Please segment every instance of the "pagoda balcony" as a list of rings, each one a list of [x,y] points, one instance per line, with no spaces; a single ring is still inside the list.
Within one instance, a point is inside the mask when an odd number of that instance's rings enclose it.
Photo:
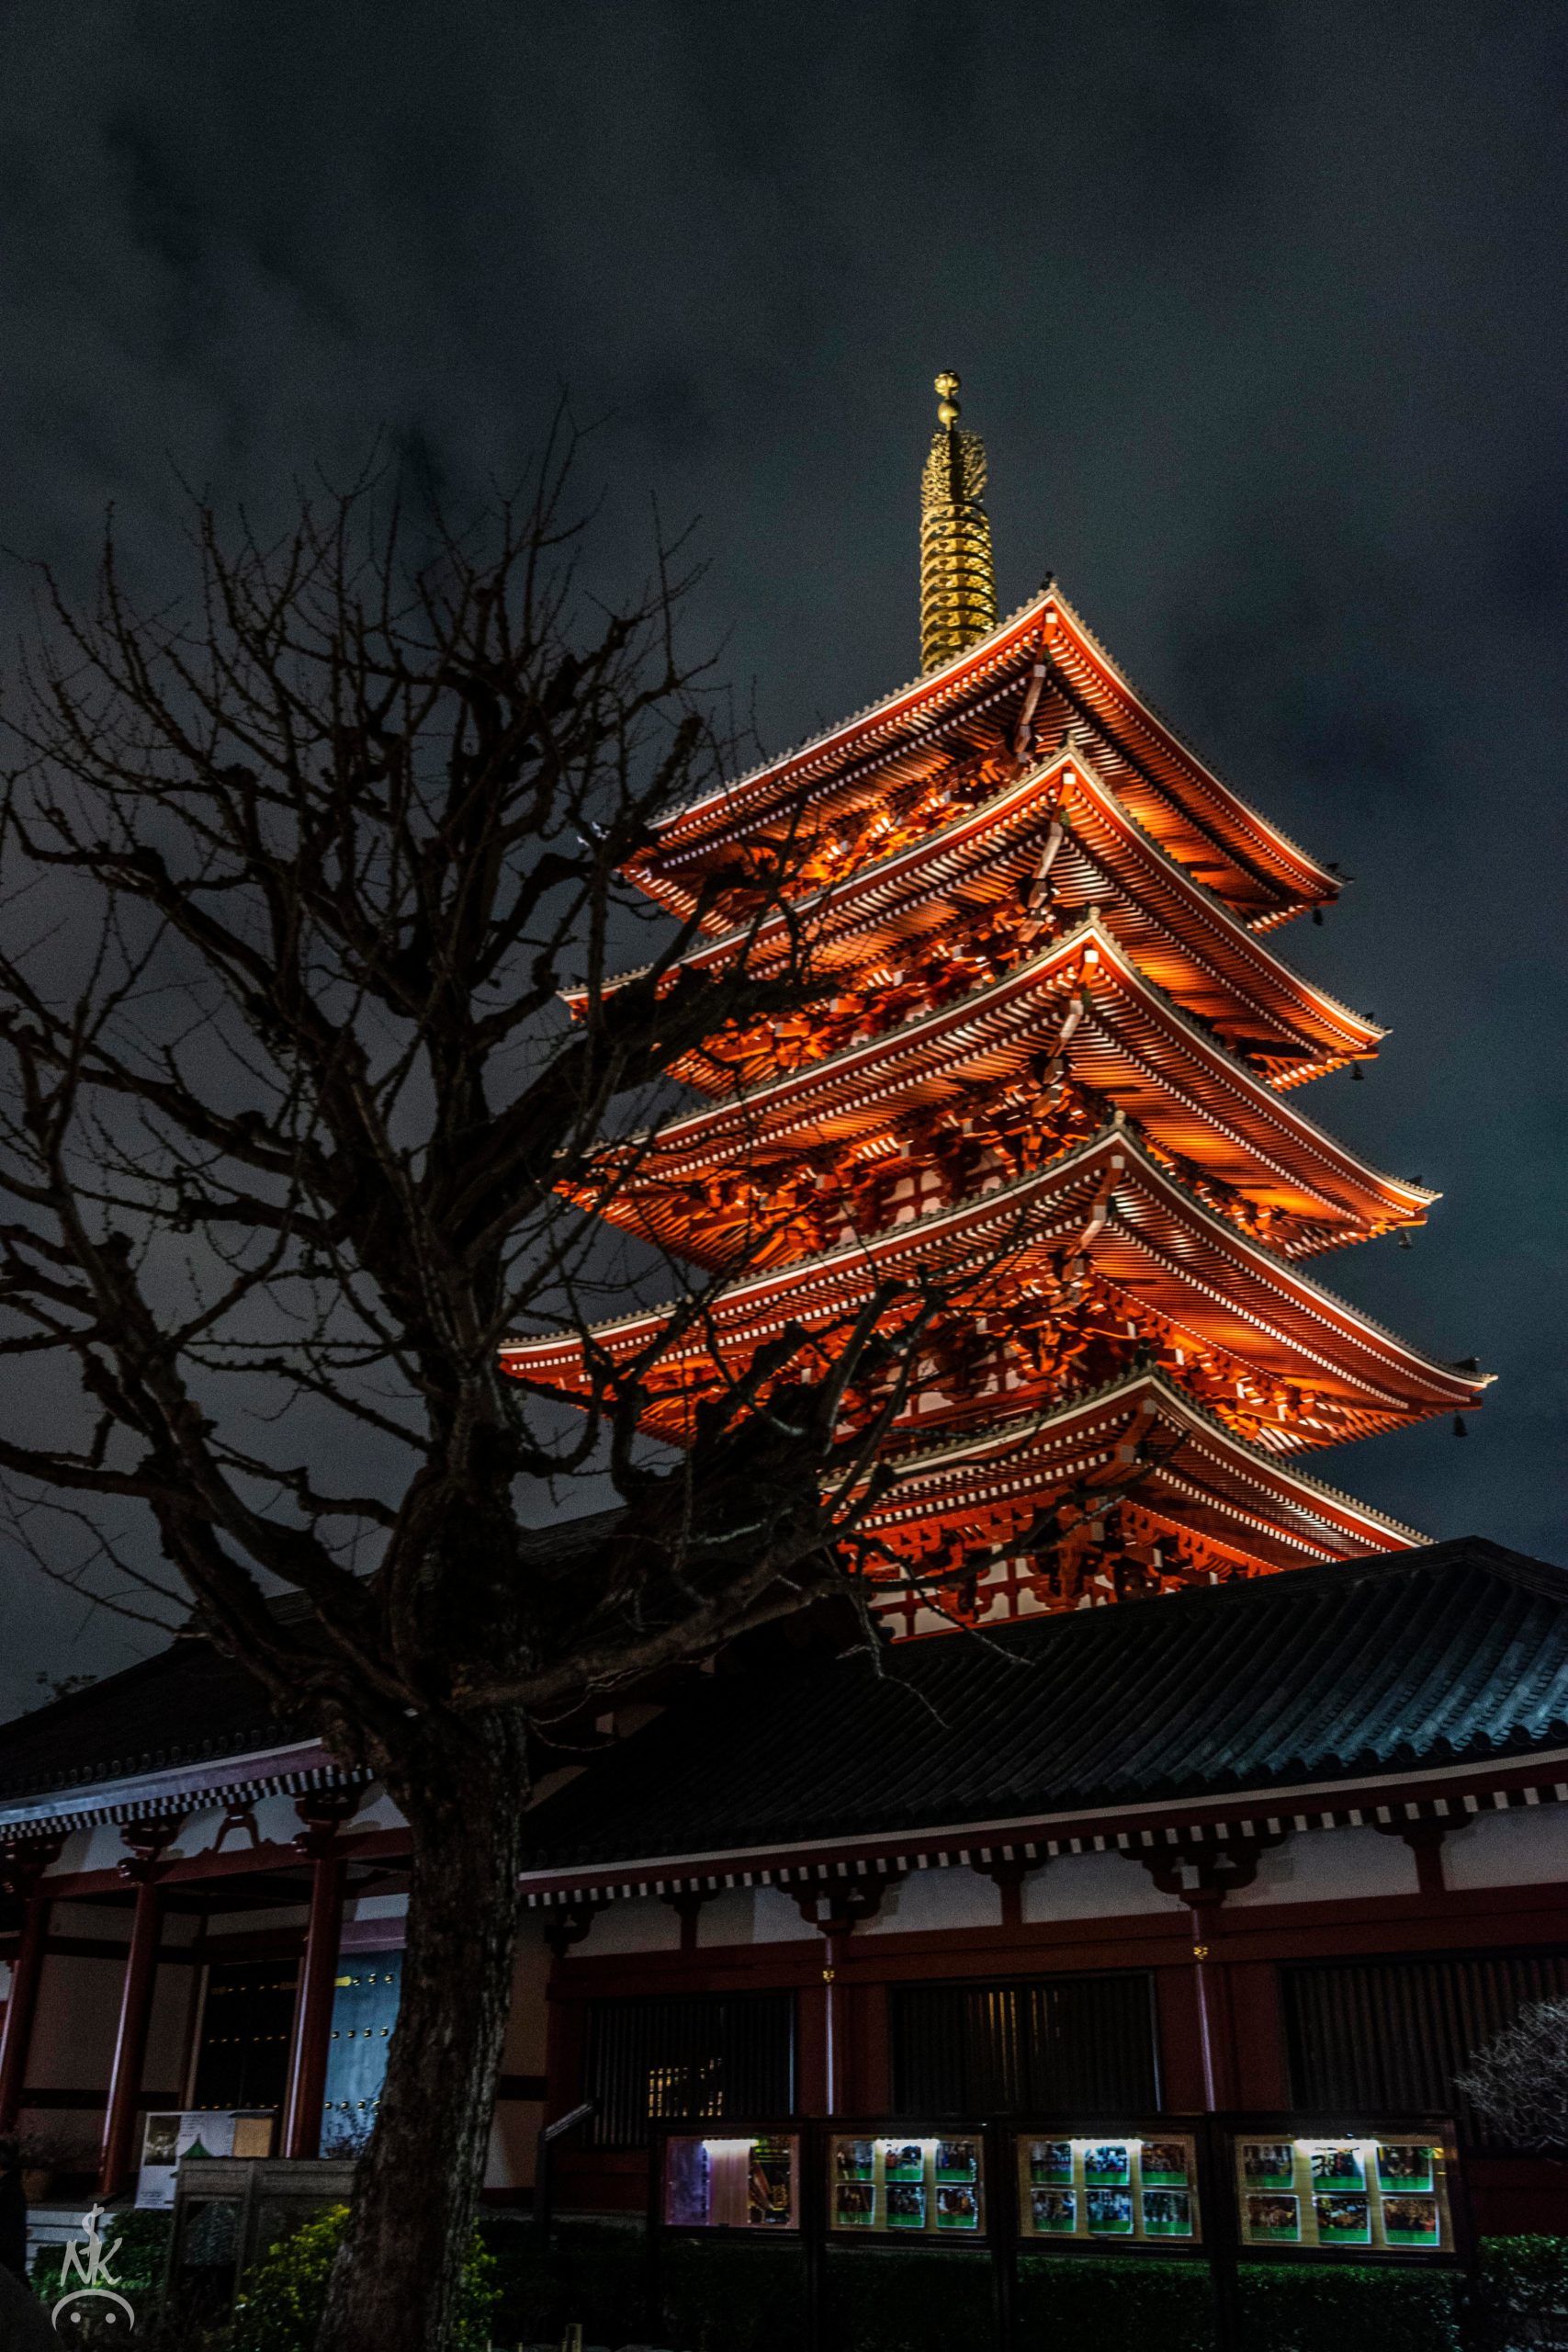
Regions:
[[[1143,971],[1186,1010],[1263,1062],[1275,1084],[1292,1085],[1371,1054],[1385,1033],[1284,966],[1224,905],[1144,832],[1080,752],[1064,750],[931,835],[794,904],[694,947],[675,968],[716,972],[740,960],[759,978],[787,972],[803,956],[811,981],[843,991],[885,984],[913,953],[974,931],[988,934],[980,956],[1010,963],[1027,950],[1042,919],[1030,907],[1059,807],[1065,824],[1048,876],[1051,896],[1069,921],[1092,909]],[[677,1074],[707,1092],[720,1083],[713,1058],[695,1052],[678,1065]],[[580,1007],[581,989],[565,1000]]]
[[[1283,1453],[1373,1432],[1476,1404],[1487,1381],[1423,1355],[1198,1201],[1122,1127],[1113,1126],[1049,1166],[942,1211],[857,1239],[823,1255],[720,1286],[662,1352],[669,1394],[649,1403],[649,1426],[680,1436],[692,1396],[728,1376],[717,1364],[739,1365],[791,1322],[829,1342],[883,1285],[941,1300],[983,1344],[987,1314],[1027,1295],[1040,1298],[1042,1323],[1071,1306],[1075,1289],[1091,1276],[1126,1306],[1128,1340],[1142,1343],[1152,1318],[1178,1368],[1235,1367],[1235,1408],[1225,1413]],[[580,1337],[570,1334],[506,1343],[501,1353],[505,1371],[563,1394],[587,1397],[594,1388]],[[670,1324],[676,1307],[646,1310],[595,1328],[598,1361],[630,1365]],[[953,1393],[938,1375],[919,1388],[919,1412],[942,1421],[998,1409],[1003,1374]],[[1009,1373],[1016,1410],[1037,1404],[1025,1380]]]
[[[1008,1108],[1023,1095],[1043,1100],[1064,1073],[1125,1114],[1162,1151],[1188,1163],[1187,1182],[1209,1178],[1262,1213],[1251,1221],[1285,1256],[1299,1257],[1422,1220],[1436,1193],[1374,1170],[1303,1115],[1149,981],[1100,920],[1090,919],[988,987],[660,1129],[606,1148],[602,1198],[586,1187],[583,1199],[613,1223],[641,1233],[699,1264],[735,1263],[778,1218],[778,1186],[789,1170],[829,1152],[840,1165],[817,1182],[824,1197],[816,1223],[855,1223],[848,1206],[857,1184],[908,1165],[919,1156],[908,1138],[912,1116],[954,1108],[971,1135],[1005,1151]]]

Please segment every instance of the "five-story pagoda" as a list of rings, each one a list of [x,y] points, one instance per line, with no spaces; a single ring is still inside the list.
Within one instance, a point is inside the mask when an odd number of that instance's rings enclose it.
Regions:
[[[1218,780],[1134,691],[1054,583],[998,626],[981,443],[958,424],[957,379],[940,377],[938,426],[921,481],[921,678],[840,727],[672,814],[632,871],[639,887],[680,917],[702,906],[705,936],[688,967],[799,970],[803,949],[811,986],[793,1011],[716,1035],[675,1071],[708,1102],[635,1146],[611,1146],[601,1213],[699,1269],[735,1272],[664,1365],[647,1425],[679,1442],[697,1395],[787,1326],[829,1334],[878,1295],[941,1295],[885,1452],[899,1474],[862,1524],[860,1555],[898,1631],[916,1632],[1402,1547],[1419,1536],[1309,1475],[1303,1457],[1341,1441],[1473,1406],[1485,1384],[1473,1369],[1427,1359],[1325,1288],[1307,1268],[1322,1252],[1422,1220],[1434,1195],[1362,1163],[1295,1107],[1304,1082],[1373,1056],[1382,1032],[1281,962],[1268,942],[1280,924],[1335,899],[1338,882]],[[507,1368],[572,1394],[589,1383],[581,1340],[519,1340]],[[598,1365],[635,1360],[662,1319],[658,1308],[598,1328]]]

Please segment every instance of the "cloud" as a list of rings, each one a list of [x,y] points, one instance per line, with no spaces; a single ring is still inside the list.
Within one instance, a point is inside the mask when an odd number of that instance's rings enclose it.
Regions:
[[[1323,1086],[1306,1107],[1385,1163],[1442,1182],[1449,1196],[1411,1253],[1352,1252],[1327,1277],[1445,1352],[1477,1352],[1505,1375],[1462,1448],[1437,1430],[1333,1457],[1328,1475],[1438,1534],[1468,1526],[1548,1553],[1568,1541],[1562,1464],[1560,1046],[1568,933],[1562,920],[1563,282],[1568,34],[1554,6],[1121,0],[1115,7],[807,0],[589,0],[549,10],[501,0],[279,0],[264,11],[170,0],[17,0],[0,17],[0,542],[83,571],[106,503],[154,589],[180,578],[177,472],[265,514],[298,478],[350,471],[380,431],[462,500],[518,471],[565,386],[592,418],[610,566],[644,560],[650,492],[671,520],[699,514],[712,561],[697,609],[776,745],[860,706],[914,670],[916,486],[938,366],[963,374],[966,418],[987,434],[1003,594],[1016,602],[1053,566],[1131,673],[1244,791],[1358,881],[1328,925],[1281,944],[1396,1033],[1367,1087]],[[19,580],[1,576],[0,625],[23,614]]]

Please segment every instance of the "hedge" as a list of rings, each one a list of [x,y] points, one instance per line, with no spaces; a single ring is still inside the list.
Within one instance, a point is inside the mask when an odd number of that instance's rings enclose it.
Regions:
[[[741,2245],[673,2238],[661,2248],[658,2345],[681,2346],[681,2352],[797,2352],[806,2336],[806,2263],[801,2249],[780,2245]]]
[[[1018,2352],[1058,2352],[1061,2346],[1094,2344],[1103,2339],[1118,2344],[1143,2345],[1156,2352],[1213,2352],[1214,2338],[1213,2290],[1208,2265],[1134,2256],[1022,2255],[1019,2258],[1016,2308]]]
[[[824,2335],[829,2352],[950,2352],[958,2346],[983,2352],[994,2342],[994,2295],[992,2264],[984,2254],[909,2249],[893,2253],[829,2250],[824,2266]]]
[[[1238,2333],[1242,2352],[1460,2352],[1463,2281],[1461,2273],[1433,2269],[1403,2270],[1370,2265],[1242,2265],[1237,2273]]]

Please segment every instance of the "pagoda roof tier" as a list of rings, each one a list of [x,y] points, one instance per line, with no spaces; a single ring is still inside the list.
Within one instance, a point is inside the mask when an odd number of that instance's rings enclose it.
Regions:
[[[1158,1374],[1142,1370],[1094,1393],[920,1449],[900,1462],[898,1482],[859,1521],[860,1531],[918,1555],[951,1539],[1004,1546],[1022,1536],[1038,1511],[1071,1492],[1091,1511],[1097,1496],[1127,1500],[1173,1532],[1200,1536],[1239,1563],[1268,1572],[1418,1545],[1425,1537],[1241,1438]]]
[[[1168,850],[1255,922],[1267,924],[1337,897],[1340,882],[1220,780],[1136,690],[1053,582],[1040,594],[948,663],[791,752],[688,803],[662,822],[657,844],[628,869],[649,894],[685,915],[696,903],[703,877],[772,822],[788,827],[807,806],[823,814],[863,807],[906,782],[934,775],[952,759],[1009,750],[1032,689],[1040,687],[1032,714],[1037,730],[1076,722],[1090,727],[1103,745],[1103,759],[1135,816]]]
[[[1286,966],[1142,830],[1081,752],[1066,749],[941,830],[782,911],[695,946],[675,968],[715,972],[740,956],[760,978],[784,968],[805,950],[816,973],[843,980],[980,912],[1013,910],[1022,922],[1024,899],[1050,836],[1055,808],[1064,809],[1066,831],[1050,871],[1052,892],[1070,908],[1094,907],[1140,966],[1177,1001],[1269,1064],[1276,1083],[1292,1084],[1370,1054],[1385,1033]],[[715,1066],[697,1052],[677,1067],[688,1082],[716,1091]]]
[[[1260,1437],[1284,1452],[1337,1442],[1476,1404],[1487,1380],[1427,1358],[1194,1199],[1118,1125],[1028,1176],[833,1250],[721,1287],[685,1339],[670,1342],[663,1367],[704,1383],[716,1359],[737,1368],[791,1322],[818,1334],[841,1329],[885,1283],[940,1283],[972,1319],[1032,1291],[1046,1301],[1061,1291],[1064,1260],[1079,1258],[1129,1303],[1157,1317],[1177,1346],[1199,1358],[1217,1351],[1262,1382],[1305,1392],[1308,1401],[1285,1405]],[[503,1343],[502,1370],[581,1395],[591,1388],[580,1337],[572,1333]],[[599,1362],[633,1359],[657,1338],[674,1310],[667,1304],[595,1327]],[[919,1388],[918,1408],[923,1428],[998,1410],[996,1387],[955,1399],[933,1383]],[[675,1388],[649,1413],[649,1425],[679,1435],[687,1408]],[[1042,1397],[1015,1374],[1009,1393],[1020,1409],[1032,1408]]]
[[[964,1101],[982,1117],[985,1094],[1029,1079],[1066,1031],[1062,1055],[1069,1073],[1125,1112],[1156,1144],[1292,1223],[1275,1245],[1292,1258],[1421,1219],[1438,1194],[1373,1170],[1305,1117],[1154,986],[1100,920],[1091,919],[986,988],[664,1127],[626,1146],[631,1173],[600,1213],[701,1263],[721,1263],[742,1244],[705,1243],[688,1188],[744,1163],[765,1194],[768,1159],[824,1145],[841,1145],[864,1160],[895,1151],[894,1125],[912,1111]]]

